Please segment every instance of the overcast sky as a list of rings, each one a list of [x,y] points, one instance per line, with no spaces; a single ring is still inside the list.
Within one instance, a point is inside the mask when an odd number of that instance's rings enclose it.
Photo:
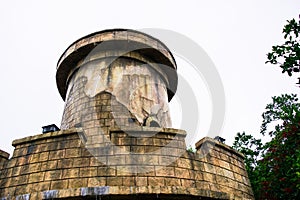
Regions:
[[[13,153],[13,148],[11,144],[13,140],[41,133],[42,126],[54,123],[60,126],[64,103],[57,90],[55,80],[56,64],[63,51],[73,42],[79,38],[88,34],[105,29],[116,28],[129,28],[133,29],[152,28],[161,28],[171,30],[182,34],[194,41],[203,48],[215,64],[224,85],[226,98],[226,117],[221,135],[226,139],[226,143],[230,145],[236,133],[243,131],[258,136],[262,113],[266,104],[271,101],[271,96],[287,93],[299,93],[299,88],[295,85],[296,77],[291,78],[281,73],[280,68],[264,64],[266,60],[266,54],[273,45],[283,42],[281,31],[287,19],[298,18],[300,5],[299,1],[293,0],[217,0],[204,1],[200,0],[180,1],[169,0],[135,1],[70,1],[20,1],[11,0],[1,2],[0,23],[1,28],[0,37],[1,75],[0,84],[1,93],[0,116],[1,123],[0,130],[0,149]],[[209,122],[210,110],[203,109],[200,129],[195,141],[205,136]],[[178,71],[185,79],[189,79],[189,74],[184,72],[187,61],[178,58]],[[180,128],[180,108],[176,105],[173,123],[175,128]],[[201,98],[209,99],[206,91],[202,91],[203,87],[193,84],[193,89],[200,92]],[[200,108],[205,106],[202,101]]]

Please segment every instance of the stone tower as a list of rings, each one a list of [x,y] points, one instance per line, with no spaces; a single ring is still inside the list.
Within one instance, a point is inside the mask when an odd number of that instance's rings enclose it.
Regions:
[[[185,131],[171,128],[171,121],[168,107],[168,103],[175,94],[177,86],[176,64],[174,58],[168,48],[160,41],[146,34],[131,30],[115,29],[94,33],[78,40],[68,47],[59,60],[57,67],[56,81],[59,92],[65,102],[65,107],[62,119],[61,130],[32,136],[13,141],[14,151],[13,155],[10,159],[7,153],[0,151],[0,199],[142,199],[254,199],[243,161],[243,155],[224,144],[210,138],[204,138],[196,143],[196,153],[186,151],[185,138]]]

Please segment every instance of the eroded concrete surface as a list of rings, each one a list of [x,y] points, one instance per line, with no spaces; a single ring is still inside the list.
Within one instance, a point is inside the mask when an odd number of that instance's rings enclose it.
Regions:
[[[85,76],[86,82],[83,93],[91,99],[101,92],[107,92],[116,98],[116,100],[126,107],[131,114],[127,116],[130,118],[132,114],[141,126],[149,126],[170,127],[172,126],[169,112],[167,90],[166,85],[161,75],[154,70],[149,64],[145,64],[139,61],[126,58],[119,58],[115,59],[101,59],[91,62],[89,62],[80,67],[77,72],[74,73],[68,84],[68,88],[66,105],[78,100],[78,97],[74,97],[70,91],[79,79]],[[124,114],[112,107],[112,114],[117,118]],[[64,118],[71,117],[63,115],[62,128],[68,128]]]

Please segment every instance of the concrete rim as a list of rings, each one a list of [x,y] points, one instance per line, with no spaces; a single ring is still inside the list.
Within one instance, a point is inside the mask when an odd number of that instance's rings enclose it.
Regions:
[[[177,89],[178,79],[176,68],[177,70],[176,62],[172,54],[168,48],[159,40],[145,33],[129,29],[109,29],[97,32],[85,36],[77,40],[70,45],[64,52],[59,59],[57,65],[56,81],[59,92],[64,101],[66,97],[67,87],[67,80],[73,68],[76,67],[77,63],[90,53],[97,45],[101,43],[112,42],[126,42],[130,45],[127,46],[133,45],[135,51],[140,51],[144,55],[154,60],[154,62],[161,64],[163,66],[163,70],[166,74],[168,79],[169,85],[167,85],[168,89],[168,100],[170,101],[174,95]],[[132,47],[128,50],[132,49]]]

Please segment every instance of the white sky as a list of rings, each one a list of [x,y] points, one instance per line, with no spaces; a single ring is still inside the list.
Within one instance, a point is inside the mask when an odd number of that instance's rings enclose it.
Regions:
[[[11,144],[12,140],[41,133],[41,127],[53,123],[60,125],[64,104],[56,88],[55,76],[56,70],[56,64],[60,56],[67,47],[77,39],[90,33],[109,28],[129,28],[133,29],[152,28],[162,28],[178,32],[193,40],[203,48],[213,61],[219,72],[225,89],[226,99],[226,118],[221,135],[226,139],[226,143],[231,145],[235,134],[243,131],[258,136],[262,113],[266,104],[271,101],[271,96],[278,95],[282,93],[299,93],[299,88],[295,86],[296,77],[291,78],[281,72],[278,67],[263,64],[266,60],[266,53],[270,51],[271,46],[282,42],[282,29],[287,19],[298,18],[300,3],[295,0],[217,0],[204,1],[200,0],[180,1],[169,0],[135,1],[76,1],[72,0],[56,1],[12,1],[1,2],[0,21],[1,30],[0,35],[1,77],[0,82],[1,98],[0,109],[0,149],[13,153],[13,148]],[[210,109],[201,110],[202,122],[195,142],[203,137],[209,125],[209,121]],[[189,74],[182,71],[187,63],[177,58],[179,73],[189,80]],[[180,110],[175,105],[174,127],[180,128]],[[204,89],[196,84],[192,89],[200,91]],[[203,91],[203,98],[209,99],[207,92]]]

